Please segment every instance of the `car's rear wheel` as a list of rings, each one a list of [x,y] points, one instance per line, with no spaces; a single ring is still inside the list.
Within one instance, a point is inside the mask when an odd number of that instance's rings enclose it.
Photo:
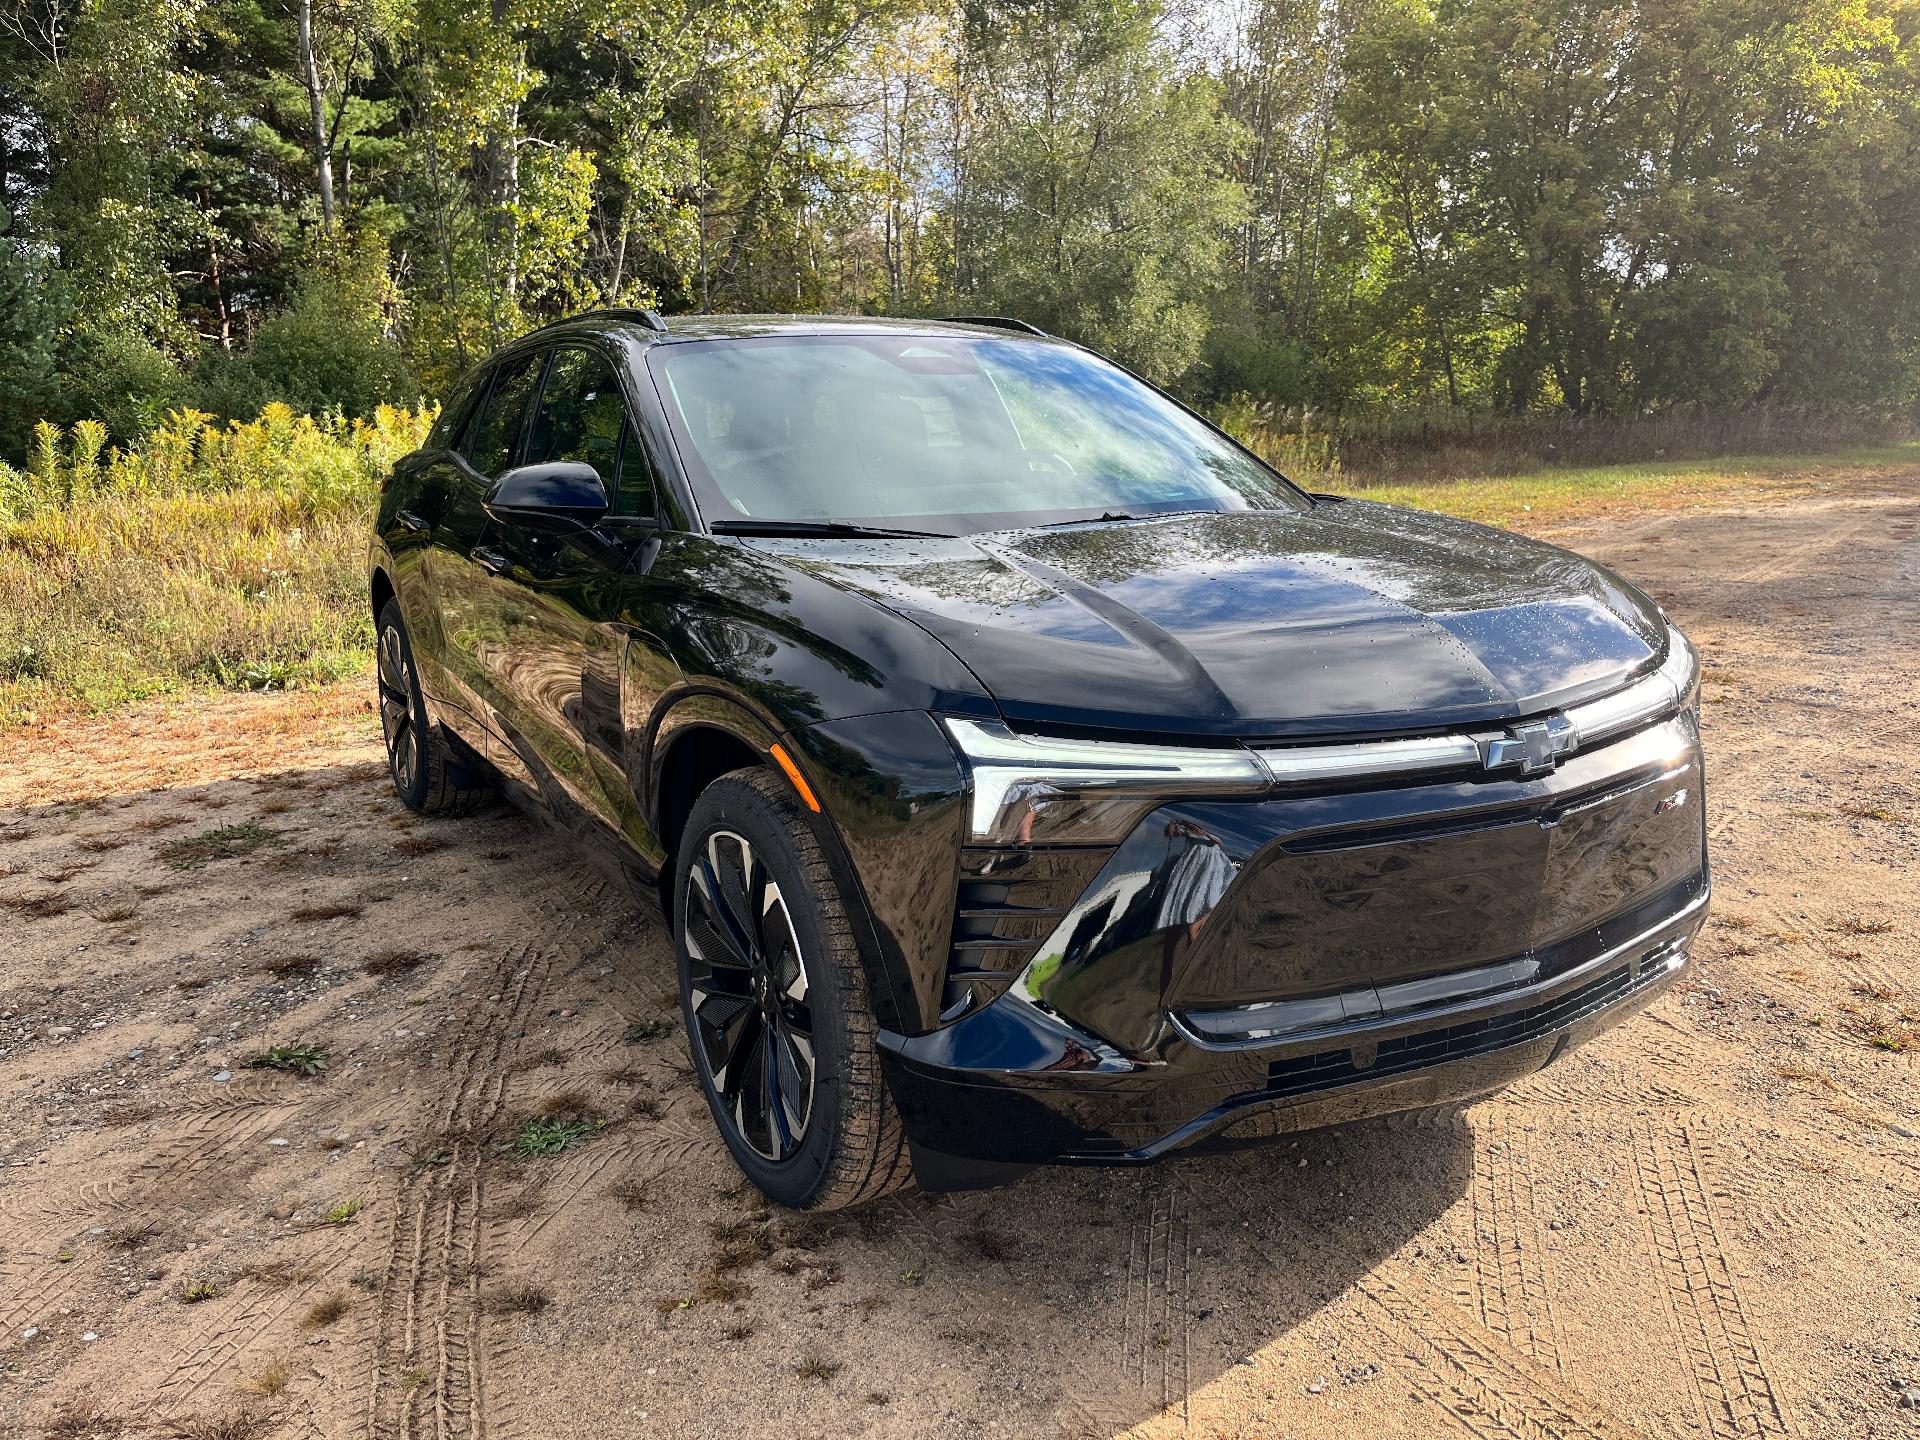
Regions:
[[[750,768],[724,776],[700,795],[684,829],[675,871],[675,930],[683,1008],[696,1070],[717,1126],[743,1173],[772,1200],[797,1209],[836,1209],[875,1198],[907,1185],[910,1172],[900,1120],[881,1077],[873,1016],[858,944],[846,905],[807,818],[780,776]]]
[[[390,599],[382,608],[377,622],[376,679],[378,700],[392,783],[401,801],[418,812],[435,815],[465,814],[488,802],[496,792],[492,776],[478,760],[455,753],[450,741],[430,722],[418,680],[409,636],[398,602]]]

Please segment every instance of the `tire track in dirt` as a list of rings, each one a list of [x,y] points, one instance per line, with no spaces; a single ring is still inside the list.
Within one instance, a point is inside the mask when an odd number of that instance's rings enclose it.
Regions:
[[[1476,1240],[1473,1293],[1458,1296],[1488,1330],[1549,1370],[1562,1370],[1559,1322],[1552,1300],[1550,1279],[1542,1260],[1542,1230],[1534,1204],[1530,1129],[1492,1106],[1475,1124],[1476,1138],[1486,1137],[1477,1150],[1473,1180],[1469,1191],[1472,1223]]]
[[[1479,1440],[1637,1440],[1645,1434],[1638,1426],[1614,1414],[1485,1325],[1401,1259],[1388,1258],[1349,1286],[1353,1316],[1365,1325],[1383,1355],[1427,1401],[1433,1402]],[[1253,1260],[1277,1271],[1281,1265],[1260,1246],[1248,1251]],[[1310,1248],[1331,1251],[1326,1240],[1302,1237]]]
[[[521,1031],[559,956],[567,954],[575,934],[599,909],[609,885],[599,874],[570,868],[560,873],[557,889],[519,901],[530,933],[542,936],[539,948],[524,944],[502,954],[490,985],[505,1001],[468,1016],[446,1066],[450,1078],[433,1110],[431,1128],[451,1154],[445,1165],[413,1166],[399,1184],[379,1288],[362,1432],[371,1440],[408,1440],[422,1435],[484,1437],[490,1432],[485,1397],[489,1357],[479,1287],[485,1229],[483,1167],[492,1130],[504,1112],[509,1072],[503,1063],[510,1037]]]
[[[624,1129],[608,1139],[574,1153],[564,1168],[553,1175],[541,1192],[539,1207],[533,1214],[494,1221],[489,1240],[516,1250],[532,1241],[582,1197],[593,1193],[597,1182],[611,1171],[619,1178],[649,1184],[670,1171],[704,1159],[718,1163],[727,1159],[725,1148],[703,1104],[696,1113],[673,1112],[656,1121],[627,1121]]]
[[[245,1300],[237,1309],[231,1302],[215,1311],[200,1328],[198,1342],[182,1355],[158,1388],[156,1397],[163,1412],[181,1416],[187,1404],[218,1376],[235,1366],[269,1329],[293,1307],[296,1296],[289,1290],[246,1286],[237,1295]]]
[[[1795,1436],[1796,1430],[1771,1379],[1740,1300],[1701,1166],[1686,1126],[1641,1126],[1635,1137],[1635,1156],[1653,1249],[1662,1268],[1671,1321],[1690,1370],[1699,1413],[1707,1433],[1716,1437]]]
[[[1599,1407],[1486,1329],[1461,1317],[1453,1304],[1424,1299],[1425,1283],[1402,1265],[1390,1262],[1353,1286],[1361,1317],[1376,1331],[1393,1361],[1415,1388],[1480,1440],[1629,1440],[1645,1432]]]
[[[1189,1423],[1187,1375],[1191,1327],[1188,1201],[1178,1179],[1170,1176],[1151,1185],[1143,1196],[1144,1210],[1130,1226],[1127,1275],[1122,1328],[1122,1363],[1127,1376],[1158,1411],[1177,1407],[1183,1433]]]

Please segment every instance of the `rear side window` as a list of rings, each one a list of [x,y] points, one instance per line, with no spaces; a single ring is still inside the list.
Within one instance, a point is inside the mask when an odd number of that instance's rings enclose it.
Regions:
[[[490,372],[483,369],[460,380],[453,386],[443,407],[423,445],[423,449],[446,449],[451,447],[464,419],[472,408],[477,394],[483,390]]]
[[[525,417],[539,378],[543,355],[534,354],[512,360],[499,367],[491,392],[460,445],[461,453],[477,472],[494,477],[514,465]]]

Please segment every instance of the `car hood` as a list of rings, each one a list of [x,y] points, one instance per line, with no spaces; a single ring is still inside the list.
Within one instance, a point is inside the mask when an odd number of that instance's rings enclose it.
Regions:
[[[1551,709],[1604,693],[1665,655],[1664,625],[1656,605],[1612,572],[1556,547],[1467,522],[1368,502],[1332,500],[1306,512],[1207,514],[928,540],[781,542],[789,561],[906,617],[940,640],[976,675],[1009,720],[1163,733],[1277,737],[1392,732],[1494,721]]]

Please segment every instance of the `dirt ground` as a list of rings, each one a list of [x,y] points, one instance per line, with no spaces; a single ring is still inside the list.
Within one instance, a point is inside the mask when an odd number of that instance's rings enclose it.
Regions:
[[[1047,1171],[998,1193],[898,1201],[833,1221],[765,1214],[713,1138],[674,1020],[670,949],[620,889],[537,825],[503,809],[462,823],[417,821],[392,800],[360,693],[248,698],[0,736],[0,1080],[0,1434],[393,1437],[883,1436],[1394,1437],[1875,1437],[1920,1435],[1920,986],[1920,470],[1557,531],[1647,586],[1704,650],[1716,911],[1688,979],[1644,1015],[1452,1123],[1382,1124],[1136,1172]],[[604,1118],[574,1149],[521,1159],[502,1148],[539,1109]],[[247,1067],[269,1045],[325,1046],[318,1076]]]

